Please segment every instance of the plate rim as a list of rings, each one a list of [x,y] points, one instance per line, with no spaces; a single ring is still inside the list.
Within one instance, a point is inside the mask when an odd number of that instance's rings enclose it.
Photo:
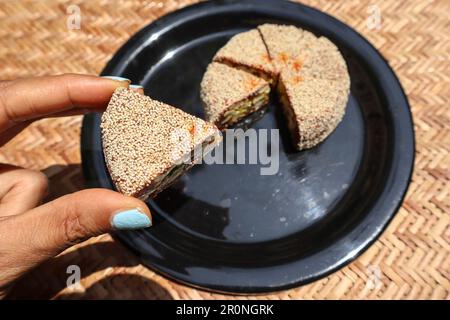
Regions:
[[[193,287],[226,294],[261,294],[284,290],[307,284],[327,276],[349,264],[370,248],[373,243],[382,235],[401,207],[407,194],[414,169],[416,147],[413,117],[408,99],[398,78],[389,64],[383,56],[369,41],[353,28],[333,17],[317,9],[298,3],[282,0],[267,0],[262,3],[257,0],[227,0],[219,1],[202,2],[174,11],[155,20],[141,29],[127,40],[106,65],[101,74],[120,74],[125,69],[127,64],[147,43],[142,40],[147,39],[149,31],[153,29],[158,33],[176,24],[183,24],[199,11],[199,16],[222,10],[226,11],[245,6],[248,11],[254,9],[264,11],[275,7],[279,9],[285,6],[303,10],[321,16],[339,26],[363,43],[366,49],[373,55],[371,64],[383,65],[383,72],[369,65],[369,69],[376,72],[374,76],[380,82],[381,76],[388,78],[383,81],[394,84],[395,90],[389,88],[397,94],[403,105],[400,109],[401,116],[392,113],[391,107],[388,110],[393,122],[401,124],[402,131],[394,126],[393,136],[395,141],[401,140],[403,149],[407,151],[400,153],[393,148],[392,162],[400,157],[403,161],[402,166],[396,169],[391,168],[384,186],[388,185],[388,180],[400,175],[403,180],[392,182],[392,188],[396,190],[396,196],[384,215],[376,221],[381,227],[364,237],[362,231],[359,235],[359,244],[356,252],[334,264],[329,268],[303,278],[298,277],[296,281],[272,287],[244,286],[233,287],[201,284],[182,279],[164,271],[160,266],[150,263],[144,264],[156,272],[175,281]],[[88,166],[89,159],[88,154],[91,143],[89,133],[95,118],[91,115],[86,115],[83,120],[81,135],[81,151],[83,175],[90,181],[98,180],[93,165]],[[120,232],[113,236],[118,239],[134,252],[139,254],[139,251],[124,239]],[[369,212],[375,211],[386,188],[383,188],[372,207],[368,208]],[[330,246],[334,246],[343,239],[339,239]],[[359,228],[364,222],[364,218],[355,229]],[[372,214],[368,213],[367,218]],[[295,12],[290,14],[295,16]]]

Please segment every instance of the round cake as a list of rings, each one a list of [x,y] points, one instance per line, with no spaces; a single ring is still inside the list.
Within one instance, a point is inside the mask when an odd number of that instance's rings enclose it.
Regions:
[[[311,148],[324,140],[332,133],[344,116],[350,88],[350,79],[345,61],[337,47],[325,37],[317,37],[310,32],[293,26],[269,24],[264,24],[255,29],[235,35],[216,54],[206,72],[201,84],[201,97],[203,101],[208,121],[214,122],[221,129],[231,126],[267,104],[270,90],[269,85],[276,88],[278,97],[284,112],[294,145],[299,150]],[[256,86],[248,86],[249,81]]]

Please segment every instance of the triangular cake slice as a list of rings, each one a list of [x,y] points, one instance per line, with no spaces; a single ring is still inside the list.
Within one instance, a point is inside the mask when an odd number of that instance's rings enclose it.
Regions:
[[[103,150],[106,164],[113,182],[117,190],[124,194],[145,200],[149,197],[153,197],[167,187],[221,141],[221,134],[215,126],[186,113],[179,109],[155,100],[125,88],[118,88],[114,93],[106,110],[102,115],[101,126]]]
[[[281,72],[283,68],[293,69],[295,71],[299,71],[309,50],[317,39],[312,33],[296,27],[295,26],[287,25],[264,24],[257,27],[260,33],[267,49],[271,60],[278,72]]]
[[[244,118],[267,105],[269,99],[270,87],[267,81],[252,74],[224,64],[216,62],[212,62],[208,67],[201,82],[200,94],[204,105],[207,120],[215,124],[219,129],[223,129],[237,123]]]
[[[251,73],[264,79],[270,83],[274,83],[277,77],[277,73],[270,59],[265,45],[258,30],[256,28],[249,31],[240,33],[234,36],[218,51],[212,61],[221,62],[240,69]]]
[[[340,80],[320,79],[312,77],[304,76],[285,70],[281,72],[277,87],[278,93],[292,138],[295,146],[299,150],[308,149],[315,146],[327,138],[330,133],[335,129],[344,116],[349,93],[349,83],[346,79]]]

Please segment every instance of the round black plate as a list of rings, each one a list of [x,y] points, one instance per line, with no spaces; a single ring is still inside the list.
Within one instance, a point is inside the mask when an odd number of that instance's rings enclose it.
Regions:
[[[118,237],[141,256],[145,264],[159,272],[182,282],[222,292],[247,293],[274,291],[307,283],[331,273],[354,259],[373,243],[390,221],[400,206],[410,180],[414,157],[414,134],[408,102],[396,77],[381,55],[362,37],[348,26],[325,14],[306,6],[282,1],[255,1],[207,2],[191,6],[163,17],[146,27],[128,41],[107,65],[103,74],[124,76],[144,85],[147,95],[178,107],[196,116],[203,117],[199,93],[199,84],[206,67],[217,50],[233,35],[266,22],[296,25],[329,38],[338,46],[346,59],[351,77],[351,94],[343,121],[327,140],[309,151],[294,152],[279,106],[273,98],[265,117],[252,128],[279,128],[281,140],[279,173],[271,176],[260,176],[260,165],[197,165],[174,186],[148,203],[154,215],[155,225],[146,231],[116,233]],[[85,116],[82,133],[82,151],[84,172],[91,185],[112,188],[102,155],[99,126],[100,114]]]

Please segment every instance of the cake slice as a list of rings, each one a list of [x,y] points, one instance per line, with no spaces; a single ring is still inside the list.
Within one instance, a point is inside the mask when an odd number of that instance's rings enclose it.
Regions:
[[[212,62],[208,67],[201,82],[200,94],[204,105],[207,120],[215,124],[219,129],[223,129],[237,123],[244,118],[267,105],[269,99],[270,87],[267,81],[252,74],[224,64],[216,62]]]
[[[256,28],[249,31],[240,33],[232,37],[216,54],[212,61],[221,62],[251,73],[262,78],[271,84],[274,83],[277,77],[277,73],[270,59],[265,45],[258,30]]]
[[[155,100],[125,88],[118,88],[114,93],[106,110],[102,115],[101,124],[102,142],[105,161],[113,183],[118,191],[124,194],[144,200],[155,195],[167,187],[221,141],[220,131],[213,125],[186,113],[179,109]]]
[[[344,115],[349,93],[349,82],[344,79],[342,80],[321,79],[302,75],[297,73],[293,73],[288,70],[283,70],[280,75],[277,87],[279,98],[281,102],[293,143],[298,150],[302,150],[312,148],[327,138],[329,135],[337,126],[342,119]]]
[[[288,68],[294,71],[300,71],[303,63],[310,49],[314,44],[317,39],[312,33],[294,26],[286,25],[264,24],[257,27],[267,48],[270,59],[278,72],[281,72],[283,68]]]

